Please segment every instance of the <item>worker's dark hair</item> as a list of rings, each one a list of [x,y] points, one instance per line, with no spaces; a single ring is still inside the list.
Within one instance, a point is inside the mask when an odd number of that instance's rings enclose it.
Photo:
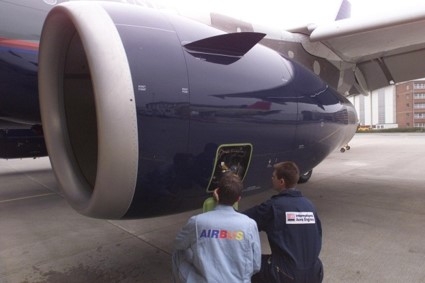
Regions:
[[[242,181],[241,181],[240,177],[232,172],[225,172],[222,176],[219,182],[218,188],[219,188],[217,193],[219,197],[219,203],[226,205],[232,205],[239,200],[239,198],[241,195],[243,187]]]
[[[299,178],[299,171],[298,167],[294,162],[290,161],[284,161],[286,162],[282,162],[274,164],[274,168],[276,176],[279,179],[283,179],[285,183],[285,188],[289,189],[295,187],[298,182]]]

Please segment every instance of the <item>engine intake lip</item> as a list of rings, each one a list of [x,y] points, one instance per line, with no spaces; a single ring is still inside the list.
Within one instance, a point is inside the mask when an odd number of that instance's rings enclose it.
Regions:
[[[60,187],[73,208],[87,216],[110,219],[119,219],[126,213],[134,196],[137,179],[139,151],[138,146],[137,116],[132,79],[127,57],[118,32],[114,23],[107,12],[108,4],[69,2],[58,5],[51,10],[44,24],[40,43],[39,64],[39,87],[40,105],[43,127],[50,160]],[[92,150],[87,159],[83,150],[78,148],[75,144],[83,144],[85,133],[69,132],[75,122],[67,109],[71,109],[67,102],[73,95],[78,95],[74,88],[68,88],[68,73],[73,62],[86,62],[88,66],[86,74],[80,77],[90,80],[89,87],[83,90],[90,95],[93,102],[91,107],[93,128]],[[93,166],[92,172],[83,168]],[[72,103],[72,108],[79,105]]]

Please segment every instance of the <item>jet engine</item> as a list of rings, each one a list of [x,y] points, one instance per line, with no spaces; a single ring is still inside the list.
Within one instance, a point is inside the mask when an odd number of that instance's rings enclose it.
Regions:
[[[39,61],[39,91],[41,115],[45,140],[52,166],[60,186],[69,202],[78,212],[91,217],[114,219],[144,217],[200,208],[204,199],[210,194],[222,172],[231,170],[243,177],[246,193],[260,191],[269,187],[273,164],[285,160],[294,160],[303,172],[308,172],[334,150],[354,136],[356,124],[355,111],[350,103],[310,71],[258,43],[265,35],[253,32],[228,34],[203,24],[152,9],[119,3],[74,1],[61,4],[51,10],[45,21],[40,42]]]

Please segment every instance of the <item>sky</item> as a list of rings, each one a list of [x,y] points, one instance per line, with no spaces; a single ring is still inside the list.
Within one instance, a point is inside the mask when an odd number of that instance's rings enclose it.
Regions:
[[[418,7],[425,7],[425,1],[421,0],[403,0],[399,1],[379,0],[349,0],[352,4],[352,15],[361,17],[373,15],[378,14],[392,13],[396,13],[402,10],[415,9]]]
[[[194,14],[199,14],[202,10],[207,11],[220,12],[249,22],[258,23],[268,26],[278,26],[282,28],[300,27],[310,23],[318,23],[334,20],[340,6],[341,0],[177,0],[156,0],[164,3],[168,6],[175,6],[175,8],[186,15]],[[349,0],[352,5],[352,17],[373,17],[379,14],[396,13],[403,9],[415,9],[420,5],[425,8],[425,1],[421,0],[402,0],[398,1],[380,0]]]

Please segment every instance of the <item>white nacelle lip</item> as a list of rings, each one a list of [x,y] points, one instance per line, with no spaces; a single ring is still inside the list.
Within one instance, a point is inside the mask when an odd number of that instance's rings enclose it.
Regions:
[[[39,86],[40,106],[44,133],[51,163],[59,184],[73,208],[82,214],[93,217],[111,219],[118,219],[125,215],[131,204],[136,189],[138,166],[138,136],[136,107],[131,74],[125,50],[115,25],[101,3],[89,2],[68,2],[56,6],[46,20],[41,37],[39,60]],[[91,187],[80,171],[74,156],[69,138],[64,110],[63,74],[67,44],[75,33],[79,35],[86,54],[91,76],[96,110],[98,146],[95,186]]]

